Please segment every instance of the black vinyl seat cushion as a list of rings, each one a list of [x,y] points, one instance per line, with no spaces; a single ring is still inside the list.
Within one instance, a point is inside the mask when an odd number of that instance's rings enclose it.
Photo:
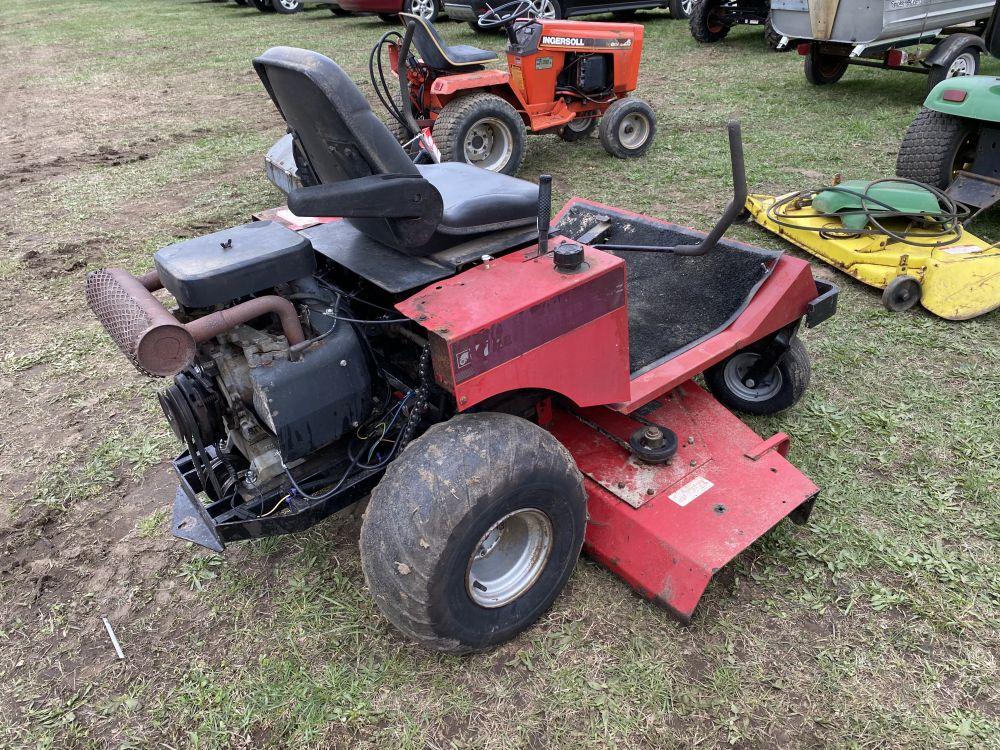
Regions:
[[[431,69],[446,70],[480,65],[497,59],[498,55],[494,52],[469,45],[447,45],[440,36],[433,24],[414,14],[403,13],[399,15],[407,25],[415,25],[413,41],[422,59]]]
[[[492,172],[461,162],[447,162],[442,164],[416,165],[419,173],[439,191],[443,202],[443,215],[437,231],[451,235],[466,235],[500,230],[532,223],[537,219],[538,186],[533,183],[503,174]]]

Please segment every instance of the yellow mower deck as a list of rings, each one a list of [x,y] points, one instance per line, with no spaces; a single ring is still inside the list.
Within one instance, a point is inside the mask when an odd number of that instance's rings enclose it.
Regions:
[[[908,275],[917,280],[921,287],[921,304],[932,313],[948,320],[964,320],[976,317],[1000,307],[1000,248],[964,231],[958,242],[938,248],[927,248],[901,243],[883,235],[830,236],[815,230],[820,228],[841,229],[839,221],[818,215],[809,205],[796,209],[786,207],[784,217],[802,225],[803,229],[791,228],[777,224],[768,215],[768,209],[781,197],[753,194],[748,197],[746,206],[755,221],[766,229],[867,284],[882,289],[897,276]]]

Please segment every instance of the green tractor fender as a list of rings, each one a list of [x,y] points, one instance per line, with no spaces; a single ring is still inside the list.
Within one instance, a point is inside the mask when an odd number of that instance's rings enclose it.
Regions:
[[[931,90],[924,102],[926,108],[952,116],[989,122],[1000,122],[1000,78],[993,76],[976,75],[978,76],[960,76],[944,80]]]

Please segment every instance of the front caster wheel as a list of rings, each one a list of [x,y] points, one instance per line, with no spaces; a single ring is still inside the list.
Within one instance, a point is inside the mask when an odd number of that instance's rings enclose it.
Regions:
[[[460,415],[427,431],[396,459],[372,494],[361,531],[361,559],[366,582],[380,610],[395,627],[429,649],[455,653],[483,650],[507,641],[534,623],[551,605],[570,577],[582,547],[586,520],[586,502],[582,477],[568,452],[550,433],[521,418],[497,413]]]
[[[793,338],[788,350],[774,366],[758,380],[747,380],[746,375],[761,356],[762,343],[758,343],[736,352],[710,368],[705,373],[706,384],[714,396],[728,408],[750,414],[761,415],[772,414],[791,407],[801,399],[809,384],[811,370],[807,352],[798,338]]]
[[[922,295],[919,281],[910,275],[900,275],[890,281],[883,292],[881,300],[885,308],[892,312],[901,312],[911,309],[919,303]]]
[[[641,99],[625,98],[616,101],[610,105],[601,119],[599,127],[599,135],[602,145],[608,153],[618,158],[633,158],[645,155],[651,146],[656,132],[656,117],[651,107]]]

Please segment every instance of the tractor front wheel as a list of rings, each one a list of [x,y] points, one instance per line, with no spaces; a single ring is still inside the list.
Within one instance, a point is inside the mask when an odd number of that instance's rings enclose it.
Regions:
[[[760,358],[762,345],[758,343],[734,353],[705,372],[706,384],[714,396],[728,408],[754,415],[766,415],[775,413],[791,407],[801,399],[809,384],[811,369],[807,352],[798,338],[793,338],[788,350],[770,370],[757,381],[746,381],[746,374]]]
[[[526,133],[524,123],[517,111],[504,99],[492,94],[478,93],[455,98],[443,107],[433,126],[432,133],[435,144],[440,151],[442,161],[465,162],[492,171],[515,176],[523,161],[526,148]]]
[[[896,173],[899,177],[915,180],[944,190],[950,185],[959,170],[970,170],[975,159],[979,134],[979,129],[976,122],[924,108],[908,127],[901,144],[897,160]]]
[[[691,7],[689,24],[691,33],[695,40],[702,43],[714,43],[722,40],[730,31],[732,24],[727,15],[724,7],[727,0],[696,0]]]
[[[430,649],[454,653],[476,652],[507,641],[531,625],[549,608],[570,577],[581,551],[586,523],[586,499],[582,477],[568,452],[549,432],[521,418],[499,412],[461,415],[429,429],[394,461],[373,493],[362,526],[360,544],[364,577],[380,610],[398,630]]]
[[[831,85],[839,81],[846,71],[849,63],[847,55],[837,55],[821,52],[814,44],[805,59],[804,68],[805,76],[808,82],[814,85]]]
[[[602,145],[609,154],[622,159],[639,157],[645,155],[651,146],[656,132],[656,117],[650,105],[640,99],[632,98],[624,98],[616,101],[609,106],[600,121],[599,135]]]
[[[559,129],[558,134],[561,139],[568,142],[572,142],[582,140],[590,136],[598,124],[599,119],[599,115],[596,111],[591,113],[582,113],[567,123]]]

